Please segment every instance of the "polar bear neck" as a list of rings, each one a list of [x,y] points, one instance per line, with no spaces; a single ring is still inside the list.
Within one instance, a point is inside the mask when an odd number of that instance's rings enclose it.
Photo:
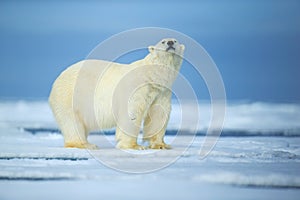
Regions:
[[[182,63],[182,59],[179,55],[168,53],[166,54],[148,54],[144,59],[144,60],[146,63],[150,63],[156,65],[163,65],[171,68],[177,71],[179,71]]]
[[[175,80],[179,72],[182,63],[182,59],[180,56],[173,54],[153,54],[149,53],[143,60],[140,61],[144,64],[145,67],[150,67],[147,74],[147,78],[149,82],[152,82],[162,86],[157,87],[161,89],[166,88],[171,88],[173,83]]]

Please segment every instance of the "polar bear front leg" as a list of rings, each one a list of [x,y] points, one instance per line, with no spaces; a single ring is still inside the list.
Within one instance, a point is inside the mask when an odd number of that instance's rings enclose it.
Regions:
[[[116,132],[116,139],[117,143],[116,147],[120,149],[130,149],[143,150],[146,148],[142,146],[137,144],[137,139],[140,129],[141,120],[140,118],[138,119],[132,120],[127,116],[122,116],[121,120],[117,123]]]
[[[124,106],[119,107],[121,108],[116,113],[116,120],[117,124],[116,129],[116,139],[117,143],[116,147],[122,149],[130,149],[143,150],[147,148],[137,144],[137,140],[140,130],[146,106],[145,99],[137,95],[140,94],[136,92],[131,98],[123,98],[125,99],[129,99],[128,102],[128,107]],[[141,93],[141,90],[138,91]]]
[[[117,144],[117,148],[122,149],[130,149],[143,150],[146,148],[142,146],[137,144],[137,137],[138,133],[133,135],[130,134],[123,131],[118,127],[116,129],[116,136]]]
[[[170,105],[164,105],[166,106],[155,104],[150,107],[150,108],[146,117],[145,116],[144,125],[144,138],[143,136],[144,141],[149,141],[149,148],[154,149],[171,149],[171,146],[166,144],[164,141],[165,132],[166,130],[167,124],[169,120],[170,110]]]

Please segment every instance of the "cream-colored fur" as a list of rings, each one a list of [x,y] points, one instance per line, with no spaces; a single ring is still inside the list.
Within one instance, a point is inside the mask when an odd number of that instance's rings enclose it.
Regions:
[[[49,99],[49,102],[55,117],[64,137],[65,147],[75,147],[80,148],[97,149],[96,145],[90,144],[87,140],[88,134],[92,131],[116,127],[116,133],[117,147],[127,149],[143,149],[145,148],[137,144],[137,137],[139,133],[142,122],[143,124],[144,140],[149,141],[149,148],[158,149],[167,149],[171,147],[164,143],[164,136],[171,109],[171,88],[181,66],[184,46],[179,44],[175,39],[168,38],[161,41],[154,46],[149,47],[149,53],[144,59],[128,64],[122,64],[100,60],[85,60],[77,63],[71,66],[61,73],[54,83]]]

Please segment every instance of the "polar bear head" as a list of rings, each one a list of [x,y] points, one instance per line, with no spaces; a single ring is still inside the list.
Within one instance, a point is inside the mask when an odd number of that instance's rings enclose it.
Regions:
[[[181,65],[182,60],[185,47],[184,45],[179,43],[176,39],[172,38],[165,38],[160,41],[154,46],[149,46],[148,48],[151,56],[157,63],[171,65]]]
[[[184,45],[179,43],[176,39],[172,38],[166,38],[164,39],[163,39],[154,46],[149,46],[148,48],[150,53],[154,53],[163,55],[174,54],[181,56],[183,56],[184,48],[185,48]]]

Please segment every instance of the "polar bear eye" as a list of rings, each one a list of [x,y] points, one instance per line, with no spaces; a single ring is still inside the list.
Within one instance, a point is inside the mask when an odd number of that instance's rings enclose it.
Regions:
[[[174,40],[174,44],[175,43],[178,41]]]
[[[162,41],[162,44],[165,44],[166,41]]]

